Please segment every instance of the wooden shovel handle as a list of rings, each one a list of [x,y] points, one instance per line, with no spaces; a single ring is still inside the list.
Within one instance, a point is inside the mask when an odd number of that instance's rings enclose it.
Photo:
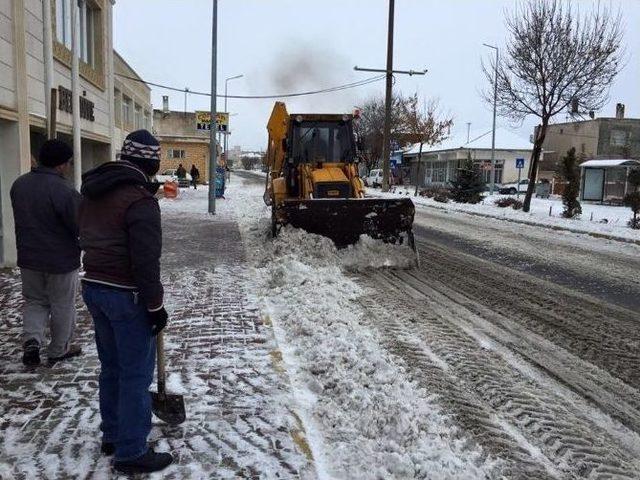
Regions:
[[[159,396],[164,396],[166,391],[166,385],[165,387],[166,378],[165,367],[164,344],[163,332],[162,331],[157,334],[156,340],[157,356],[157,370],[158,392]]]

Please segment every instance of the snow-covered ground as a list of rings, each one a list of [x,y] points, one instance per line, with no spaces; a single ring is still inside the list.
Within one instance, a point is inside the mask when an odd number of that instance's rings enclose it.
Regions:
[[[261,198],[262,186],[232,185],[226,195],[235,208],[254,267],[250,274],[256,283],[256,301],[273,326],[286,370],[290,376],[297,402],[296,411],[304,423],[320,477],[345,479],[410,478],[492,478],[501,461],[486,457],[477,447],[469,447],[463,434],[454,427],[438,406],[437,393],[419,388],[407,375],[403,366],[389,355],[356,300],[365,293],[349,276],[349,272],[395,265],[401,267],[410,266],[414,260],[411,250],[364,240],[350,249],[338,251],[328,239],[285,228],[274,242],[268,239],[270,215]]]
[[[488,216],[503,220],[509,220],[562,228],[577,231],[606,235],[640,242],[640,230],[635,230],[628,227],[627,222],[632,218],[632,212],[628,207],[620,206],[610,206],[582,202],[582,214],[579,218],[567,219],[562,217],[563,206],[561,198],[551,198],[547,199],[533,198],[530,212],[526,213],[512,208],[500,208],[495,205],[495,201],[506,196],[502,195],[486,196],[482,203],[476,204],[463,204],[452,202],[442,203],[426,197],[414,196],[414,188],[397,187],[394,192],[383,193],[378,189],[368,189],[369,194],[377,196],[390,197],[403,197],[410,196],[415,205]],[[522,194],[520,200],[524,199]]]

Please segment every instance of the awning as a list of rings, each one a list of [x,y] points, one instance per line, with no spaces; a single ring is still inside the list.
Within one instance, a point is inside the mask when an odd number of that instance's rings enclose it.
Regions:
[[[631,159],[597,159],[593,160],[589,160],[581,164],[579,168],[592,167],[606,168],[617,167],[631,167],[636,166],[640,167],[640,161]]]

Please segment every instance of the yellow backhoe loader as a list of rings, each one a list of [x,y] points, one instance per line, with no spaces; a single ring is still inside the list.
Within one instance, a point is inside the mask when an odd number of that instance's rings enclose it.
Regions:
[[[358,161],[356,143],[353,132],[353,115],[328,114],[289,114],[284,103],[276,102],[267,126],[269,141],[265,163],[268,171],[264,196],[265,204],[272,206],[272,233],[275,237],[282,226],[288,225],[330,238],[340,248],[357,242],[362,233],[389,243],[402,243],[406,241],[415,250],[412,228],[415,209],[411,199],[388,199],[366,198],[363,183],[358,174]]]

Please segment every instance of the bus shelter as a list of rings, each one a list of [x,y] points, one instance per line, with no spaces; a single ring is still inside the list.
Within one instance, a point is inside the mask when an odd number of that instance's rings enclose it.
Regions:
[[[584,201],[591,201],[616,204],[621,203],[625,195],[631,190],[631,186],[628,181],[629,171],[634,168],[640,168],[640,161],[629,159],[597,159],[595,160],[588,160],[580,165],[581,171],[581,180],[580,199]]]

